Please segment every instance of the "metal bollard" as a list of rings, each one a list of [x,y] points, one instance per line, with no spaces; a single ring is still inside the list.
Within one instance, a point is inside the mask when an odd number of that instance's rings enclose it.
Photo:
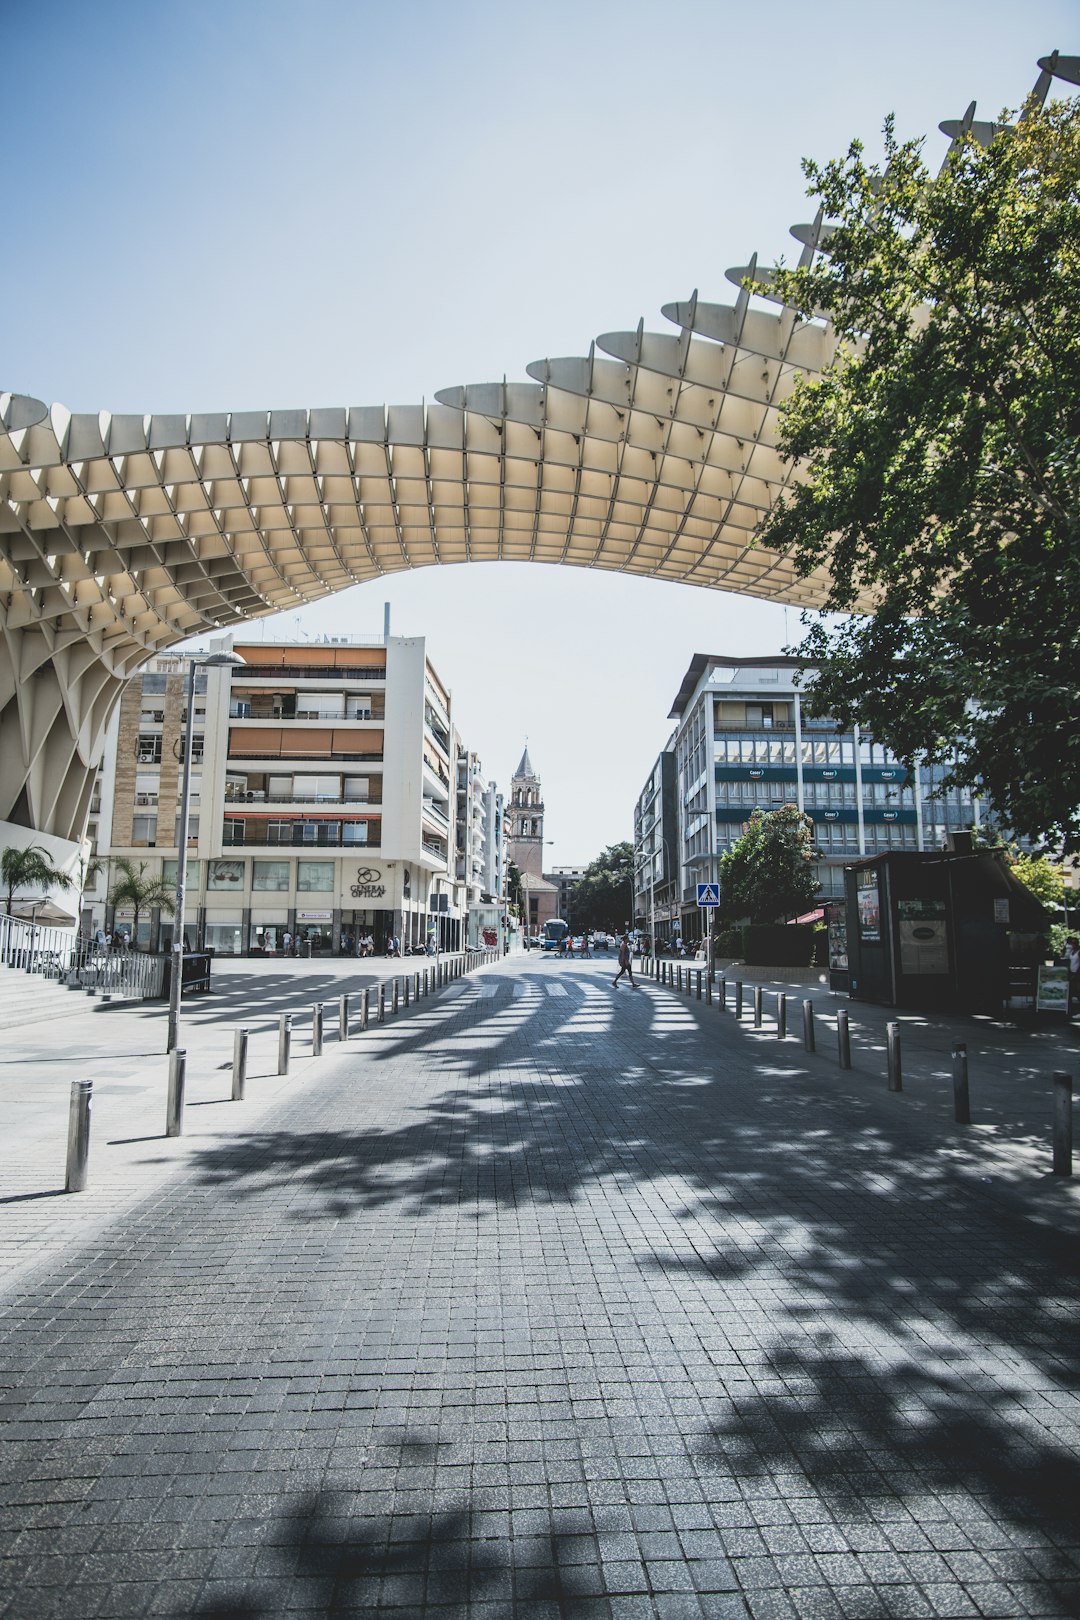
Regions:
[[[410,995],[411,981],[409,975],[404,975],[402,982],[402,988],[403,1004],[406,1009],[410,1006]]]
[[[702,988],[703,974],[702,970],[696,970],[696,998],[699,1002],[702,998]]]
[[[711,1005],[713,1001],[713,983],[711,975],[706,975],[706,999],[707,1005]]]
[[[727,984],[726,977],[721,975],[719,981],[719,1003],[721,1010],[726,1010],[726,996]]]
[[[838,1057],[840,1069],[851,1070],[851,1054],[849,1020],[848,1012],[844,1009],[838,1009],[837,1016]]]
[[[323,1047],[323,1002],[314,1004],[312,1011],[312,1056],[321,1056]]]
[[[902,1078],[900,1032],[899,1023],[891,1022],[886,1025],[887,1049],[888,1090],[892,1092],[902,1092]]]
[[[292,1016],[284,1013],[279,1016],[278,1045],[278,1074],[287,1074],[289,1070],[292,1024]]]
[[[428,970],[426,967],[423,971],[423,994],[425,999],[429,993],[429,987]]]
[[[339,998],[338,1031],[338,1039],[342,1042],[347,1041],[349,1036],[350,1011],[348,994],[342,994]]]
[[[735,988],[735,1000],[734,1015],[737,1020],[741,1020],[743,1007],[743,985],[742,981],[736,981]]]
[[[399,981],[396,976],[392,982],[391,1013],[396,1016],[399,1006]]]
[[[803,1008],[803,1028],[804,1050],[811,1053],[816,1052],[816,1041],[814,1021],[813,1002],[808,999],[804,999],[802,1004]]]
[[[681,993],[683,989],[683,969],[680,963],[677,968],[677,988],[679,993]]]
[[[754,1012],[753,1027],[759,1030],[762,1026],[762,1014],[763,988],[759,985],[754,987]]]
[[[380,1024],[384,1023],[386,1010],[385,995],[385,983],[380,983],[378,988],[377,1005],[377,1022]]]
[[[186,1049],[174,1049],[169,1056],[169,1072],[167,1102],[166,1137],[177,1137],[182,1134],[185,1083],[186,1077]]]
[[[956,1043],[953,1047],[952,1073],[955,1123],[971,1124],[967,1056],[967,1043]]]
[[[414,996],[415,1000],[419,1001],[421,994],[421,976],[418,969],[414,976]]]
[[[787,998],[786,993],[778,993],[777,1002],[777,1037],[782,1040],[787,1037]]]
[[[370,1014],[370,986],[362,990],[361,994],[360,1017],[360,1031],[364,1032],[369,1028]]]
[[[65,1188],[65,1192],[77,1192],[85,1189],[87,1180],[92,1102],[92,1080],[86,1079],[71,1082]]]
[[[1072,1077],[1068,1072],[1056,1071],[1052,1075],[1054,1106],[1053,1146],[1053,1171],[1055,1175],[1072,1176]]]
[[[247,1072],[249,1035],[248,1028],[239,1028],[234,1033],[231,1097],[235,1101],[244,1100]]]

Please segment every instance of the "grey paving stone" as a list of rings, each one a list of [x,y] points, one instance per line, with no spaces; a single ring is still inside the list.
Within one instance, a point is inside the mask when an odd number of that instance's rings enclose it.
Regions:
[[[1080,1496],[1075,1249],[1055,1224],[1070,1190],[1041,1183],[1011,1202],[958,1167],[964,1153],[931,1110],[856,1082],[653,987],[620,1002],[585,962],[559,976],[567,995],[548,998],[539,966],[519,962],[485,975],[500,994],[435,998],[322,1060],[229,1130],[145,1148],[126,1206],[44,1256],[0,1296],[0,1513],[10,1555],[0,1563],[0,1613],[88,1614],[499,1616],[788,1617],[1055,1614],[1076,1610],[1080,1541],[1065,1509]]]

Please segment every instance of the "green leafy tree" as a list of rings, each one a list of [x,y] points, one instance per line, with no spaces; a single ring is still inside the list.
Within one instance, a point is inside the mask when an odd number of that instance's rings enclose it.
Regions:
[[[747,920],[753,923],[782,922],[811,908],[818,898],[818,883],[813,867],[815,856],[812,820],[793,805],[785,805],[773,812],[754,810],[739,839],[720,858],[720,920],[726,924]]]
[[[51,889],[70,890],[73,880],[69,875],[56,867],[48,853],[42,846],[33,844],[22,847],[6,847],[0,855],[0,876],[6,889],[6,911],[11,914],[15,893],[20,889],[39,888],[47,892]]]
[[[118,857],[114,863],[118,874],[109,893],[109,903],[114,907],[130,907],[133,913],[132,946],[137,949],[139,921],[141,914],[148,910],[159,909],[171,916],[175,911],[174,887],[158,874],[146,875],[146,861],[135,862],[125,857]]]
[[[521,889],[521,871],[515,862],[509,861],[507,867],[505,885],[508,907],[511,913],[519,917],[523,916],[523,899]]]
[[[821,665],[809,697],[815,712],[865,726],[909,765],[918,755],[950,765],[949,782],[977,788],[1015,834],[1069,848],[1080,846],[1080,529],[1080,99],[1038,107],[1032,102],[1015,128],[1002,124],[986,147],[964,137],[935,177],[923,163],[920,142],[900,143],[886,122],[884,164],[869,163],[856,142],[843,160],[803,166],[830,230],[821,253],[809,266],[775,271],[771,287],[806,318],[827,314],[839,340],[835,361],[822,375],[800,381],[781,410],[781,448],[802,476],[758,532],[761,544],[792,552],[801,576],[827,566],[832,580],[825,617],[813,623],[797,652]]]
[[[1066,895],[1066,881],[1063,869],[1042,855],[1010,850],[1009,863],[1015,876],[1020,879],[1042,905],[1052,912],[1062,910]]]
[[[633,901],[633,845],[624,841],[610,846],[587,867],[583,876],[569,892],[575,928],[588,928],[606,932],[620,932],[632,921]]]

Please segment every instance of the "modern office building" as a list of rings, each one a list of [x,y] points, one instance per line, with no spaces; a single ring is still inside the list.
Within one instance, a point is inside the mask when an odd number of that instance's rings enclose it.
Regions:
[[[947,831],[977,825],[980,808],[966,789],[934,798],[945,768],[918,765],[911,773],[868,733],[809,715],[804,695],[814,670],[792,657],[736,658],[699,654],[692,659],[669,715],[677,724],[667,748],[673,754],[678,836],[678,899],[684,937],[697,937],[700,931],[696,884],[718,878],[720,856],[739,837],[751,811],[793,803],[812,817],[820,856],[817,873],[823,898],[843,895],[843,866],[858,857],[887,851],[941,848]],[[656,799],[659,761],[639,802],[636,827],[655,826],[650,810]],[[637,904],[640,913],[648,885],[638,883]],[[642,877],[648,877],[648,856],[641,861]]]
[[[338,952],[367,932],[380,948],[394,934],[409,948],[435,937],[441,949],[465,944],[470,906],[479,904],[485,860],[483,806],[475,812],[472,788],[480,763],[461,748],[453,725],[451,697],[426,655],[424,638],[389,637],[373,644],[342,639],[297,643],[238,641],[232,649],[243,663],[196,669],[186,931],[191,942],[234,954],[279,952],[287,933],[305,949]],[[100,855],[126,857],[176,881],[188,660],[165,654],[129,682],[110,733],[91,823]],[[169,917],[152,914],[138,920],[142,944],[163,945],[172,937]],[[106,915],[107,873],[99,881],[91,919],[94,926],[131,927],[133,917]]]

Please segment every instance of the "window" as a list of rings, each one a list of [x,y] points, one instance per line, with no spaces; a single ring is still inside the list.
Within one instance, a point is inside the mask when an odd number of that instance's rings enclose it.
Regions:
[[[334,875],[335,867],[332,861],[299,860],[297,864],[297,890],[304,892],[332,892],[334,888]]]
[[[242,934],[240,917],[236,917],[235,921],[224,921],[219,918],[213,921],[208,921],[205,927],[205,941],[207,948],[218,954],[241,954],[242,946]]]
[[[279,861],[255,860],[253,864],[252,891],[286,892],[290,885],[290,861]]]
[[[197,860],[189,858],[186,865],[186,886],[189,891],[197,890],[199,886],[199,864]],[[175,859],[163,859],[162,864],[162,878],[165,883],[175,887],[179,862]]]
[[[236,892],[243,891],[245,876],[245,864],[244,860],[226,859],[208,861],[207,890],[219,891],[223,890]]]
[[[140,714],[140,725],[145,725],[162,724],[164,720],[164,713],[163,709],[143,708]]]
[[[139,764],[161,763],[162,755],[162,735],[148,734],[140,734],[137,741],[136,752],[136,759]]]
[[[343,843],[348,844],[366,844],[368,840],[368,822],[363,821],[359,822],[347,822],[343,824]]]
[[[156,815],[147,815],[137,814],[133,816],[132,827],[132,844],[154,846],[156,843],[158,819]]]

